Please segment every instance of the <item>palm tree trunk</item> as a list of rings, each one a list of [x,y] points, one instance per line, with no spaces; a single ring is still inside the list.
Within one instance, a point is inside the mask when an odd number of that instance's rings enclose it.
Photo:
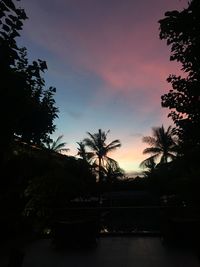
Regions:
[[[99,185],[98,189],[99,187],[98,191],[100,192],[98,192],[99,196],[98,195],[99,200],[99,204],[101,207],[102,203],[102,180],[103,182],[102,175],[102,160],[101,156],[98,157],[99,163],[98,170],[99,174],[98,172],[99,178]]]
[[[98,170],[99,174],[99,184],[102,184],[102,170],[101,172],[102,164],[102,159],[100,155],[98,158],[99,162],[99,166]]]

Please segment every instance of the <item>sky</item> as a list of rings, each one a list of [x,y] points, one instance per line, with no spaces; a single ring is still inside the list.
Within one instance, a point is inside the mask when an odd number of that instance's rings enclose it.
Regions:
[[[169,62],[170,50],[165,41],[159,40],[159,25],[158,20],[164,18],[164,12],[172,10],[181,10],[187,6],[187,0],[47,0],[21,0],[18,5],[24,8],[29,19],[25,21],[19,42],[20,45],[27,47],[29,60],[41,59],[46,60],[49,69],[44,76],[47,87],[54,86],[57,90],[55,97],[56,105],[59,109],[59,118],[55,122],[57,129],[51,138],[55,139],[62,134],[69,150],[68,155],[77,155],[77,143],[87,137],[87,132],[96,133],[100,129],[105,131],[110,130],[108,137],[108,142],[118,138],[121,142],[122,146],[110,155],[128,174],[140,171],[139,165],[147,156],[141,152],[148,146],[142,142],[142,137],[151,135],[152,127],[158,127],[162,124],[166,127],[174,124],[167,117],[169,110],[161,107],[161,95],[168,92],[170,85],[165,81],[169,74],[179,72],[179,67],[175,62]]]

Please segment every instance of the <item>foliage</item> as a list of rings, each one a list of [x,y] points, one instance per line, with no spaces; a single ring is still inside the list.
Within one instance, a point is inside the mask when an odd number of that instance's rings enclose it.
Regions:
[[[72,199],[79,197],[86,198],[90,196],[94,192],[95,182],[95,178],[92,174],[90,170],[88,165],[83,160],[65,156],[60,157],[54,156],[48,160],[43,162],[46,166],[44,172],[40,172],[31,179],[30,182],[25,191],[26,196],[29,200],[26,206],[25,210],[27,215],[35,214],[38,216],[49,216],[57,209],[63,209],[69,206]]]
[[[152,170],[155,169],[155,162],[159,160],[158,164],[164,164],[173,159],[176,158],[178,149],[178,141],[176,131],[176,129],[170,126],[169,126],[166,131],[163,126],[163,125],[160,127],[153,127],[152,130],[152,135],[154,136],[147,136],[143,137],[143,142],[144,142],[151,146],[147,148],[143,151],[143,154],[151,154],[151,156],[143,161],[140,165],[141,167],[145,167]]]
[[[64,146],[67,144],[65,142],[61,142],[61,141],[63,137],[63,135],[61,135],[54,141],[52,140],[47,143],[46,146],[47,149],[52,151],[60,153],[64,152],[68,152],[70,150]]]
[[[20,222],[20,227],[24,227],[29,225],[35,227],[35,223],[41,225],[41,224],[50,223],[54,212],[57,209],[64,209],[70,205],[73,198],[88,198],[92,195],[96,194],[96,178],[91,171],[88,163],[81,159],[75,159],[74,157],[70,157],[33,145],[28,144],[18,139],[12,144],[13,151],[9,153],[8,157],[1,168],[2,174],[0,181],[0,192],[1,202],[0,207],[4,216],[1,225],[2,228],[9,224],[8,230],[13,229],[16,223]],[[21,223],[23,221],[25,225]]]
[[[119,180],[123,179],[125,178],[125,174],[124,170],[120,168],[117,162],[113,160],[112,162],[111,160],[107,162],[103,170],[103,174],[105,181],[106,182],[110,184],[112,184]]]
[[[200,62],[200,56],[199,52],[200,46],[200,4],[199,0],[193,0],[188,3],[188,7],[180,12],[175,10],[165,13],[165,17],[159,21],[160,25],[160,38],[167,40],[167,45],[171,46],[171,53],[170,60],[179,62],[182,66],[184,73],[183,77],[174,75],[170,75],[167,80],[173,86],[167,94],[162,95],[162,106],[167,107],[171,110],[169,115],[179,128],[179,135],[183,142],[183,151],[188,153],[190,149],[194,155],[193,147],[194,149],[199,151],[200,147],[200,67],[199,69]],[[199,155],[197,151],[196,156]]]
[[[85,146],[84,142],[80,141],[82,142],[78,142],[76,143],[80,146],[76,149],[78,149],[78,151],[77,155],[85,161],[89,163],[91,163],[92,158],[94,157],[94,153],[92,152],[87,152],[86,149],[86,144]]]
[[[93,162],[98,168],[99,180],[99,182],[102,182],[103,178],[103,171],[105,167],[106,163],[110,162],[117,162],[112,159],[113,158],[108,157],[108,153],[115,150],[117,148],[121,146],[121,144],[119,140],[117,139],[113,141],[108,144],[106,144],[107,135],[109,132],[110,131],[105,132],[100,129],[99,130],[97,133],[92,134],[89,132],[86,133],[90,136],[89,137],[84,139],[83,141],[85,145],[91,149],[92,156]]]
[[[19,31],[22,30],[23,23],[27,18],[26,14],[24,10],[16,7],[12,0],[0,0],[0,61],[1,83],[0,97],[1,101],[0,109],[1,119],[1,123],[4,130],[1,133],[1,146],[2,154],[7,148],[14,136],[15,135],[21,136],[24,141],[33,142],[38,144],[49,139],[49,135],[55,130],[55,126],[53,122],[57,115],[58,110],[55,106],[55,102],[53,98],[55,92],[55,88],[44,89],[45,83],[42,75],[47,68],[45,61],[40,60],[34,61],[30,64],[28,62],[26,48],[19,48],[15,39],[20,36]]]
[[[53,121],[57,116],[58,109],[53,105],[55,105],[55,101],[53,97],[56,91],[55,88],[51,87],[48,89],[44,89],[45,83],[44,79],[41,76],[41,72],[42,73],[47,69],[46,62],[41,60],[35,61],[34,60],[32,64],[28,64],[27,53],[25,48],[20,49],[20,59],[16,63],[15,72],[20,76],[24,86],[23,91],[21,97],[21,101],[23,101],[23,109],[18,111],[17,120],[15,134],[21,136],[23,140],[29,142],[31,141],[39,145],[43,141],[47,141],[50,139],[49,134],[53,133],[55,129],[55,124],[54,126]]]
[[[156,162],[155,162],[153,157],[150,157],[150,158],[143,161],[140,165],[141,167],[145,169],[144,174],[145,177],[149,177],[153,176],[157,167],[157,166]]]

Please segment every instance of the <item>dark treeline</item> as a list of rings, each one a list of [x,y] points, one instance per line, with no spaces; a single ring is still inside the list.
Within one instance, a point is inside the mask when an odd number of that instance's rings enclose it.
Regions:
[[[152,137],[144,137],[143,141],[151,146],[144,150],[144,154],[148,154],[152,155],[140,164],[145,168],[145,176],[151,180],[152,187],[159,192],[160,195],[165,194],[173,194],[177,195],[185,201],[195,204],[199,204],[199,196],[198,191],[200,184],[200,170],[199,163],[200,141],[200,58],[198,53],[200,46],[200,3],[196,0],[188,2],[188,7],[182,11],[170,11],[165,13],[165,17],[159,21],[160,27],[160,40],[166,40],[171,50],[170,60],[179,62],[184,76],[170,74],[166,81],[171,84],[171,88],[168,93],[164,94],[161,98],[162,107],[170,109],[169,116],[175,124],[174,128],[170,127],[165,130],[164,127],[153,128]]]
[[[45,82],[42,75],[47,68],[46,62],[39,59],[29,63],[26,47],[19,47],[16,40],[20,35],[24,22],[27,18],[25,11],[15,5],[11,0],[0,1],[0,63],[1,83],[0,98],[1,102],[0,106],[1,120],[0,143],[0,155],[1,177],[0,185],[1,209],[2,214],[1,227],[2,233],[5,232],[5,228],[14,229],[8,225],[17,223],[20,216],[24,208],[24,191],[33,173],[33,167],[35,163],[28,150],[23,147],[19,148],[16,140],[17,136],[23,142],[34,145],[41,145],[42,142],[48,142],[50,139],[50,135],[55,129],[54,120],[57,116],[58,110],[55,104],[54,97],[55,91],[55,87],[45,88]]]

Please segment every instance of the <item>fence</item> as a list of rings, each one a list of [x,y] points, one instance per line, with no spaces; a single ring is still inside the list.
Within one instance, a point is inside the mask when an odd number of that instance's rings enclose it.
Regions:
[[[189,222],[198,224],[200,221],[200,212],[199,208],[189,207],[148,206],[136,206],[132,207],[110,207],[70,208],[63,210],[57,211],[56,218],[63,221],[81,221],[89,220],[98,221],[100,233],[105,234],[122,233],[159,233],[165,229],[167,224],[168,225],[176,222],[178,224],[184,223],[189,225]]]

